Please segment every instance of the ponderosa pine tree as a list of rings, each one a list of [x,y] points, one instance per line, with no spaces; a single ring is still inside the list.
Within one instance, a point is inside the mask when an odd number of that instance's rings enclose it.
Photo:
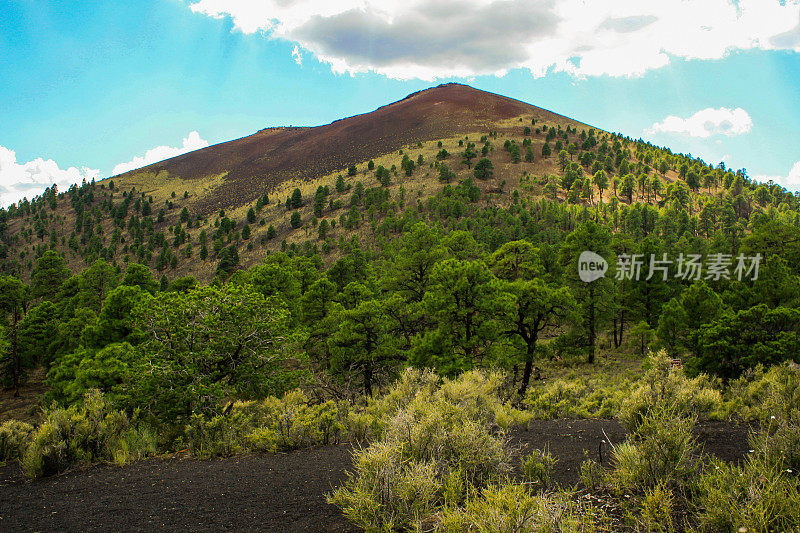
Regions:
[[[610,237],[608,230],[591,220],[587,220],[567,236],[560,251],[560,257],[564,270],[564,278],[580,305],[581,323],[582,332],[585,337],[588,353],[588,362],[593,363],[595,359],[597,330],[607,311],[606,305],[611,285],[609,277],[613,275],[612,261],[609,245]],[[593,252],[603,258],[610,264],[605,276],[588,283],[581,280],[579,276],[579,257],[583,251]]]
[[[2,368],[3,376],[9,378],[14,392],[14,397],[19,397],[19,387],[23,377],[24,363],[21,358],[19,343],[18,328],[25,315],[29,299],[29,288],[17,278],[12,276],[0,276],[0,318],[7,324],[8,332],[7,336],[8,340],[9,352],[2,354]]]
[[[490,159],[486,158],[482,158],[475,166],[473,173],[476,179],[485,180],[492,179],[494,175],[493,171],[494,167]]]
[[[522,379],[518,392],[519,396],[524,398],[531,377],[537,344],[541,334],[547,330],[556,331],[558,327],[568,321],[578,307],[569,288],[552,286],[537,278],[530,280],[519,279],[501,284],[502,290],[513,297],[513,302],[503,328],[504,335],[521,339],[525,347],[523,360],[524,364]]]
[[[48,250],[42,256],[37,259],[36,264],[31,274],[31,297],[35,299],[40,298],[44,300],[51,301],[55,300],[62,284],[69,277],[70,272],[66,265],[64,258],[57,252],[53,250]]]

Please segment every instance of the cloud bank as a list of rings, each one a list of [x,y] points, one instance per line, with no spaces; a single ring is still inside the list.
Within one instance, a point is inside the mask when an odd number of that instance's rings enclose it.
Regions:
[[[147,150],[143,156],[136,156],[130,161],[117,164],[112,171],[112,175],[116,175],[136,169],[170,158],[195,150],[209,146],[208,142],[200,137],[198,131],[192,131],[184,138],[180,147],[172,147],[164,145]]]
[[[62,169],[54,160],[40,157],[24,163],[17,162],[16,152],[0,145],[0,207],[5,207],[24,198],[31,199],[43,193],[45,189],[55,184],[61,193],[74,184],[79,184],[84,180],[89,181],[102,179],[100,170],[87,167]],[[192,131],[183,139],[181,147],[160,146],[147,150],[143,156],[136,156],[130,161],[115,165],[112,171],[113,176],[201,148],[209,146],[208,142],[200,137],[198,131]]]
[[[772,181],[784,187],[788,190],[794,192],[800,192],[800,160],[793,165],[793,166],[786,176],[773,176],[759,175],[754,177],[755,181],[763,182]]]
[[[748,133],[753,125],[753,121],[747,112],[741,108],[730,109],[723,107],[718,109],[708,108],[699,111],[687,118],[683,118],[672,115],[666,117],[663,121],[653,124],[649,129],[645,130],[645,134],[650,135],[658,133],[666,133],[684,135],[692,137],[705,138],[716,135],[734,136]]]
[[[476,0],[468,2],[442,0],[435,3],[416,0],[189,0],[192,11],[217,18],[230,17],[236,29],[246,34],[261,33],[271,38],[289,41],[305,51],[311,53],[338,73],[374,72],[398,79],[417,78],[427,80],[452,76],[503,75],[510,69],[525,68],[538,78],[550,70],[565,72],[578,76],[636,76],[667,65],[673,57],[689,59],[718,59],[735,50],[800,50],[800,0],[661,0],[657,2],[632,0]]]
[[[45,159],[40,157],[30,161],[22,163],[17,162],[16,152],[0,145],[0,206],[4,207],[19,201],[24,198],[30,199],[43,193],[45,189],[55,184],[59,191],[63,191],[73,184],[81,183],[85,179],[89,181],[99,178],[100,170],[84,167],[80,168],[72,167],[63,169],[52,159]]]

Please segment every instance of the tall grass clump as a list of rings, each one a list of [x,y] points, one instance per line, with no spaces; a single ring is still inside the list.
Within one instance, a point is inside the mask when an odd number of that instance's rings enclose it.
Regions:
[[[354,468],[346,483],[329,496],[329,501],[339,506],[351,521],[367,530],[419,529],[444,507],[460,505],[470,494],[503,479],[511,471],[511,455],[504,432],[496,423],[494,409],[499,402],[495,392],[501,381],[498,376],[473,371],[453,380],[447,380],[437,389],[421,389],[387,421],[381,439],[354,453]]]
[[[149,429],[137,427],[124,413],[114,410],[105,397],[99,391],[89,391],[81,403],[67,408],[54,407],[44,413],[44,420],[32,434],[22,459],[23,469],[28,476],[35,478],[54,474],[62,471],[75,464],[86,464],[96,461],[107,461],[122,464],[156,452],[156,437]]]

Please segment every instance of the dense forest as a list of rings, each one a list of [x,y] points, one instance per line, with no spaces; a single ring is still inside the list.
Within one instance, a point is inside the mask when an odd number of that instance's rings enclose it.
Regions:
[[[740,172],[618,135],[533,123],[505,139],[495,132],[438,145],[432,161],[408,147],[391,167],[369,161],[354,165],[306,199],[298,188],[285,201],[265,190],[239,221],[223,212],[195,213],[180,205],[181,194],[172,193],[162,206],[140,190],[121,190],[109,180],[47,193],[1,210],[0,344],[3,385],[17,390],[36,369],[46,375],[45,424],[6,432],[32,438],[34,444],[19,453],[34,476],[52,472],[89,456],[120,460],[188,443],[200,453],[225,454],[240,446],[266,451],[326,441],[345,431],[383,446],[363,453],[389,453],[401,438],[401,415],[471,443],[446,470],[434,470],[428,452],[416,454],[403,481],[413,493],[428,477],[440,483],[425,505],[399,502],[389,515],[367,510],[369,456],[358,463],[363,475],[331,497],[362,527],[421,527],[419,521],[444,505],[442,524],[480,520],[481,507],[533,498],[521,485],[496,486],[505,461],[496,433],[472,430],[546,407],[537,373],[547,364],[589,367],[622,352],[646,361],[653,392],[627,420],[635,438],[621,454],[641,452],[670,427],[689,428],[689,415],[664,410],[670,394],[715,395],[733,403],[732,387],[757,382],[784,383],[767,369],[800,358],[800,198],[777,185],[756,183]],[[650,498],[692,498],[685,485],[692,472],[682,456],[641,482],[615,477],[616,488]],[[90,448],[58,449],[58,439],[78,438],[69,422],[100,417]],[[591,250],[609,263],[606,275],[589,283],[580,278],[579,256]],[[271,413],[287,411],[314,428],[313,435],[266,423]],[[501,172],[544,159],[559,171],[540,175],[517,171],[513,189]],[[764,475],[798,466],[796,448],[779,459],[763,457]],[[213,264],[213,277],[177,276],[179,264]],[[784,415],[786,442],[798,443],[797,410]],[[706,503],[724,490],[724,480],[705,478]],[[415,178],[438,182],[435,193],[413,195]],[[468,409],[451,389],[470,388]],[[264,257],[245,267],[241,258],[256,250]],[[481,499],[470,497],[467,487],[487,488]],[[641,275],[632,275],[630,258],[641,259]],[[225,425],[239,427],[237,435],[225,434]],[[679,392],[655,386],[657,378]],[[469,466],[465,456],[483,453]],[[692,404],[692,416],[707,412]],[[531,473],[540,464],[529,457]],[[544,503],[524,500],[532,508]]]

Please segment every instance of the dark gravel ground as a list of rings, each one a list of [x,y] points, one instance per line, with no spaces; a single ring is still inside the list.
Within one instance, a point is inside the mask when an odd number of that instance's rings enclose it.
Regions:
[[[152,458],[123,467],[101,466],[74,470],[55,477],[33,481],[26,480],[17,465],[0,466],[0,531],[56,531],[60,532],[109,531],[196,531],[339,532],[354,531],[336,507],[326,504],[325,495],[345,480],[345,471],[351,466],[350,446],[338,445],[296,451],[291,453],[256,456],[241,456],[211,460]],[[513,432],[512,442],[522,447],[546,448],[557,458],[552,479],[565,487],[577,482],[581,463],[586,456],[598,459],[600,440],[607,439],[616,444],[624,439],[624,429],[615,420],[590,420],[533,421],[527,430]],[[698,425],[697,436],[706,451],[728,461],[740,460],[747,452],[747,427],[724,422],[709,422]],[[602,447],[604,464],[608,465],[609,444]]]

